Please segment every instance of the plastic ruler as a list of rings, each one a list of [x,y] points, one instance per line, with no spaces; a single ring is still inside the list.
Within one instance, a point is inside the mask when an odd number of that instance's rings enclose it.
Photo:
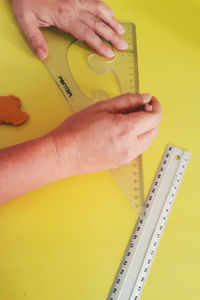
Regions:
[[[163,231],[170,213],[171,208],[178,189],[183,177],[184,172],[191,155],[189,152],[171,145],[168,145],[161,161],[148,195],[144,206],[129,242],[109,295],[107,300],[137,300],[139,299],[150,268]]]
[[[45,63],[49,71],[64,95],[67,101],[70,105],[73,111],[76,112],[92,104],[91,99],[88,99],[77,84],[75,79],[72,74],[70,68],[67,54],[70,47],[76,40],[75,38],[54,28],[51,28],[43,31],[49,47],[49,56]],[[138,69],[137,62],[136,35],[134,23],[122,23],[125,29],[125,33],[123,37],[129,45],[128,51],[119,51],[115,50],[115,57],[112,59],[102,59],[102,57],[91,51],[87,58],[87,63],[93,71],[102,74],[107,71],[111,71],[115,74],[121,93],[138,93],[139,89],[138,84]],[[137,212],[140,213],[144,203],[143,194],[143,184],[142,163],[141,156],[128,164],[117,169],[110,170],[112,174],[128,199]],[[103,97],[101,92],[101,101]]]

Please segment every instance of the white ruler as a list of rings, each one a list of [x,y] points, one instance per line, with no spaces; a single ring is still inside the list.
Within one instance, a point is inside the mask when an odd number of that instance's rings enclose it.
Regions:
[[[114,282],[107,300],[139,300],[142,290],[153,260],[157,248],[174,200],[186,167],[191,155],[189,152],[171,145],[168,145],[162,159],[151,187],[142,211],[139,218],[126,250]]]

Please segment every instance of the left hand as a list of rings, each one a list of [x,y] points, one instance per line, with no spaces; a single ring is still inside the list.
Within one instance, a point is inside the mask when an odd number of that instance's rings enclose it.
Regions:
[[[128,47],[127,43],[119,36],[124,32],[122,25],[115,20],[113,11],[101,0],[22,0],[13,0],[13,8],[20,26],[26,37],[31,47],[40,59],[46,59],[48,55],[48,46],[39,28],[44,27],[55,26],[60,29],[71,34],[80,40],[85,42],[99,54],[108,57],[113,57],[114,55],[113,51],[103,42],[101,38],[111,42],[114,47],[120,50],[124,50]]]

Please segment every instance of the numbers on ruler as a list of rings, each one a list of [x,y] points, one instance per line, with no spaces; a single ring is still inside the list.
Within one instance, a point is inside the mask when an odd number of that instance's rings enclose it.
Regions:
[[[150,194],[145,205],[145,208],[142,214],[143,217],[146,217],[147,214],[149,209],[150,209],[150,205],[152,200],[154,196],[157,192],[157,190],[159,187],[159,183],[164,172],[167,167],[168,162],[169,162],[170,155],[171,154],[167,153],[164,158],[158,174],[153,186]],[[174,185],[174,189],[176,192],[176,188]],[[174,192],[172,196],[174,196],[175,192]]]
[[[127,258],[123,261],[122,266],[123,264],[123,269],[122,267],[119,273],[119,275],[123,276],[123,275],[125,271],[124,266],[127,266],[128,264],[128,260],[130,257],[132,253],[132,250],[130,250],[134,247],[134,243],[132,241],[129,246],[129,250],[128,248],[126,255]],[[116,294],[118,290],[119,289],[115,286],[112,291],[113,294]],[[116,280],[116,285],[119,285],[121,281],[122,280],[118,277]],[[141,225],[138,225],[136,231],[139,232],[141,228]],[[138,237],[138,236],[136,233],[133,238],[135,241]],[[143,220],[141,220],[140,219],[139,224],[142,224],[143,222]],[[113,297],[109,298],[109,300],[115,299],[111,298]]]
[[[159,242],[161,234],[164,228],[164,224],[166,219],[166,215],[165,217],[164,215],[162,219],[163,221],[158,228],[157,232],[155,232],[155,239],[152,244],[152,248],[150,249],[149,254],[146,259],[146,264],[145,262],[144,268],[141,274],[139,281],[140,282],[138,287],[137,288],[138,295],[136,297],[140,295],[142,288],[144,284],[144,281],[147,276],[147,274],[151,266],[153,259],[153,257]],[[168,214],[169,209],[167,207],[166,211]]]
[[[170,211],[172,203],[181,180],[182,174],[182,169],[184,170],[187,161],[190,157],[184,159],[181,153],[181,161],[178,168],[173,176],[173,180],[170,186],[170,190],[168,191],[168,195],[166,199],[160,215],[153,235],[150,243],[147,249],[143,262],[141,266],[141,271],[138,276],[134,288],[134,292],[132,293],[133,299],[138,300],[143,288],[146,279],[152,263],[157,248],[160,240],[161,235],[164,229],[165,223]],[[175,148],[170,146],[171,150],[167,149],[168,151],[162,162],[150,193],[150,195],[147,200],[148,202],[145,205],[146,209],[144,209],[142,216],[146,215],[148,211],[151,204],[149,201],[153,200],[157,194],[159,188],[159,184],[162,176],[165,176],[165,171],[169,170],[168,167],[168,161],[169,165],[174,162],[170,158],[170,151]],[[135,256],[130,256],[135,253],[135,249],[131,249],[138,246],[138,242],[141,236],[140,230],[142,230],[143,226],[140,225],[144,222],[144,226],[146,223],[144,218],[142,219],[140,218],[138,222],[137,226],[132,236],[132,240],[129,244],[123,264],[126,265],[126,271],[129,266],[126,264],[127,260],[129,264]],[[112,297],[114,298],[109,298],[109,300],[115,300],[119,298]],[[121,278],[121,283],[126,278],[125,276]],[[121,288],[119,285],[117,291]],[[183,159],[185,163],[181,163]],[[120,292],[120,298],[122,295]],[[164,179],[167,177],[163,177]]]

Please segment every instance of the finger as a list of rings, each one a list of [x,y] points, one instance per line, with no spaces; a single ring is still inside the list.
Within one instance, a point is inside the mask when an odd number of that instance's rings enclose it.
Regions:
[[[124,50],[128,48],[128,44],[122,39],[120,37],[110,26],[105,23],[99,18],[89,13],[85,12],[82,16],[82,21],[95,31],[97,34],[106,40],[111,42],[114,47],[120,50]]]
[[[139,136],[138,137],[138,147],[139,151],[138,155],[139,155],[148,149],[149,145],[150,146],[157,135],[158,133],[158,128],[156,128],[158,127],[154,128],[144,133]]]
[[[153,109],[151,104],[147,103],[146,105],[145,103],[145,111],[148,111],[146,112],[150,111],[149,112],[152,111],[152,109]]]
[[[125,30],[124,28],[113,16],[109,15],[108,16],[104,13],[105,14],[101,13],[97,16],[100,18],[106,23],[114,29],[117,33],[121,35],[122,34],[124,34]]]
[[[118,34],[122,34],[124,33],[124,29],[122,25],[118,22],[116,20],[113,16],[114,13],[107,4],[101,1],[94,1],[88,8],[88,12],[92,13],[94,16],[98,16],[100,18],[114,29]]]
[[[154,97],[153,96],[150,103],[152,107],[152,110],[147,112],[148,111],[140,111],[134,112],[124,116],[125,117],[130,121],[133,123],[133,127],[135,132],[138,136],[158,126],[161,120],[161,106],[158,100]]]
[[[85,24],[81,21],[77,21],[70,25],[73,25],[69,27],[71,28],[69,31],[68,27],[66,30],[64,27],[61,27],[61,29],[67,31],[81,41],[85,42],[88,45],[101,55],[109,57],[113,57],[114,54],[112,50],[106,46],[103,42],[97,35],[89,26]]]
[[[152,95],[148,94],[126,94],[110,99],[99,102],[100,107],[101,105],[101,110],[103,110],[116,114],[126,114],[132,112],[140,107],[145,105],[147,103],[151,101]]]
[[[39,59],[43,60],[47,58],[48,54],[48,47],[46,42],[41,32],[37,26],[37,24],[31,19],[26,18],[22,18],[18,19],[19,24],[28,42],[32,49],[37,55],[39,58]]]

